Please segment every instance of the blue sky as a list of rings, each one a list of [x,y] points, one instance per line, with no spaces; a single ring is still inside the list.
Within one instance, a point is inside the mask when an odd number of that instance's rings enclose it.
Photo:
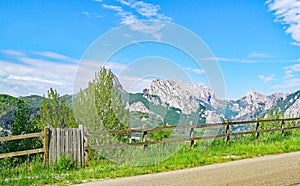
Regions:
[[[210,1],[188,0],[141,0],[84,0],[38,1],[33,0],[23,1],[8,0],[0,2],[0,93],[9,94],[16,96],[35,94],[44,95],[50,87],[56,88],[60,94],[72,94],[77,68],[84,53],[93,42],[102,35],[119,26],[134,24],[141,26],[140,22],[150,20],[172,23],[185,27],[203,40],[213,53],[223,74],[226,90],[226,97],[235,99],[240,98],[253,88],[257,92],[269,95],[275,92],[287,92],[299,90],[300,84],[300,0],[242,0],[216,0]],[[129,48],[114,55],[107,64],[116,74],[137,58],[151,56],[160,56],[173,61],[189,75],[194,83],[203,83],[208,85],[205,79],[205,71],[193,65],[188,56],[167,47],[162,49],[154,44],[143,43],[139,46]],[[149,78],[139,82],[136,89],[145,88],[150,84]]]

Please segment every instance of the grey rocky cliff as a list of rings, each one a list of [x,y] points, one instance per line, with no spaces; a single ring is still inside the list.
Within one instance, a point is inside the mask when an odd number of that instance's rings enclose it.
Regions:
[[[293,93],[275,93],[268,96],[255,92],[252,88],[243,98],[236,100],[231,100],[229,99],[221,100],[215,97],[214,91],[207,87],[201,84],[194,84],[171,80],[153,80],[149,89],[145,89],[142,94],[150,102],[155,105],[160,105],[168,109],[172,107],[180,109],[182,114],[190,114],[199,112],[199,108],[205,108],[204,117],[209,121],[214,122],[224,121],[224,117],[235,121],[252,120],[258,117],[267,117],[268,113],[276,108],[280,111],[284,110],[285,117],[295,117],[300,116],[300,92],[293,97],[292,98]],[[138,111],[146,113],[152,113],[141,103],[138,103],[130,105],[130,111]]]
[[[208,88],[201,84],[197,85],[185,83],[179,82],[181,81],[161,80],[154,80],[151,84],[149,91],[149,94],[159,96],[162,102],[167,103],[169,106],[181,109],[184,114],[189,114],[193,112],[196,112],[199,107],[199,101],[202,101],[207,100],[208,96],[209,92],[210,93],[212,98],[216,97],[215,96],[213,92]]]

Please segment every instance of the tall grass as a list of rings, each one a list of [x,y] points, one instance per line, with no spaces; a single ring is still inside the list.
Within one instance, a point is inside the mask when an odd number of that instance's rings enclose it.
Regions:
[[[282,153],[300,150],[300,130],[292,130],[287,132],[283,138],[280,132],[275,132],[274,134],[267,136],[262,135],[258,140],[255,135],[250,135],[236,139],[232,138],[229,145],[225,143],[225,139],[216,139],[207,144],[207,141],[198,141],[195,146],[195,148],[190,148],[188,144],[184,145],[178,152],[163,161],[152,164],[147,164],[143,166],[131,166],[128,164],[119,164],[106,159],[94,160],[89,162],[89,166],[80,169],[72,166],[72,161],[65,157],[55,165],[50,167],[44,165],[41,156],[37,156],[34,160],[29,161],[13,166],[3,166],[0,168],[1,172],[0,177],[0,185],[31,185],[54,184],[58,185],[73,184],[102,179],[109,179],[119,177],[138,175],[161,172],[196,167],[216,163],[226,162],[235,160],[272,154]]]

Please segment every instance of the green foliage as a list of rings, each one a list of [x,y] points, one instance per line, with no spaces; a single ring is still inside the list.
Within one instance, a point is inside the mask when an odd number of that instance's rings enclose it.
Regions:
[[[62,171],[71,170],[75,168],[76,166],[75,162],[68,157],[70,156],[62,156],[53,167],[54,170]]]
[[[267,119],[278,119],[283,118],[284,114],[284,113],[282,110],[281,113],[276,105],[273,109],[268,111]],[[280,122],[261,122],[259,130],[268,130],[278,128],[280,128]],[[264,138],[268,138],[275,134],[280,132],[267,132],[269,133],[265,133],[261,134],[261,137]]]
[[[60,97],[60,96],[57,92],[57,91],[50,88],[48,91],[48,99],[44,97],[40,108],[39,117],[39,125],[41,129],[48,125],[52,125],[55,128],[61,128],[66,127],[68,128],[77,127],[73,112],[66,103],[65,98],[66,97]]]
[[[129,123],[128,119],[129,113],[125,110],[121,95],[118,89],[114,84],[113,80],[114,76],[112,72],[101,66],[100,71],[95,74],[94,80],[88,83],[88,88],[81,90],[75,99],[75,112],[78,122],[83,124],[87,127],[89,131],[114,130],[126,129],[129,128]],[[129,134],[114,134],[113,137],[119,141],[127,142],[130,136]],[[105,143],[107,140],[107,136],[103,135],[101,137],[96,137],[90,141],[93,144]]]
[[[129,118],[130,124],[130,128],[142,128],[145,123],[148,129],[149,128],[153,128],[161,124],[162,122],[162,121],[161,117],[157,116],[157,115],[145,113],[139,112],[130,112],[130,120]]]
[[[160,141],[166,139],[170,137],[172,133],[172,130],[156,130],[158,131],[153,131],[149,132],[149,135],[150,139],[154,140],[155,141]],[[156,128],[161,128],[167,126],[163,124],[161,124],[161,125]]]
[[[129,94],[129,100],[124,100],[126,101],[130,104],[137,103],[135,102],[139,102],[143,103],[149,110],[149,101],[144,97],[143,96],[141,93],[136,93],[134,94]]]
[[[18,135],[31,133],[40,132],[40,131],[35,120],[32,120],[31,114],[29,110],[27,103],[26,105],[23,99],[19,99],[17,104],[17,108],[14,114],[15,117],[12,125],[11,134],[14,135]],[[42,146],[42,142],[41,139],[37,138],[27,138],[29,139],[25,139],[9,141],[7,143],[8,152],[13,152],[18,151],[27,150],[40,147]]]
[[[0,165],[0,185],[53,185],[58,184],[63,185],[78,184],[84,181],[92,181],[96,179],[111,179],[119,177],[131,176],[169,171],[202,166],[211,164],[231,161],[265,155],[296,151],[300,150],[300,130],[293,130],[293,134],[292,137],[274,138],[273,141],[261,141],[256,139],[250,140],[247,137],[239,140],[231,140],[230,146],[222,139],[218,139],[209,144],[208,148],[200,148],[205,141],[198,141],[193,149],[191,149],[188,144],[181,148],[177,153],[158,163],[145,166],[126,166],[107,160],[90,161],[89,166],[82,169],[67,169],[70,162],[67,160],[62,163],[60,169],[57,168],[43,167],[43,162],[38,159],[30,162],[26,161],[25,163],[15,167],[10,166],[9,162],[7,160],[7,165]]]
[[[14,112],[15,112],[18,99],[14,97],[8,95],[2,94],[0,94],[0,127],[4,128],[5,129],[10,129],[12,123],[14,119]]]

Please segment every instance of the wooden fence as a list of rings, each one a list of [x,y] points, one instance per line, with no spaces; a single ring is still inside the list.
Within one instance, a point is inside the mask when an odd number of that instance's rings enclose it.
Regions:
[[[139,146],[143,146],[145,150],[149,145],[165,143],[184,142],[189,142],[191,147],[194,147],[195,141],[199,140],[219,138],[224,138],[228,144],[231,136],[237,136],[249,134],[255,134],[258,139],[261,133],[280,131],[282,136],[284,137],[285,131],[300,128],[300,118],[290,118],[288,119],[271,119],[265,120],[245,121],[232,122],[226,119],[224,123],[200,124],[196,124],[192,122],[188,125],[184,126],[170,126],[154,128],[148,128],[144,124],[143,128],[137,129],[112,130],[106,131],[88,131],[89,135],[121,134],[130,133],[135,133],[139,132],[142,133],[142,137],[141,141],[127,144],[122,144],[102,146],[98,146],[97,148],[123,147],[128,145]],[[34,133],[15,136],[1,137],[0,142],[38,137],[43,137],[44,144],[42,148],[23,151],[0,154],[0,158],[12,157],[38,153],[44,153],[44,162],[50,164],[59,160],[59,158],[65,155],[75,161],[77,166],[85,166],[87,163],[87,152],[85,151],[87,147],[87,140],[85,134],[84,128],[81,124],[78,128],[68,129],[52,128],[51,126],[45,127],[44,132]],[[164,130],[176,130],[178,129],[185,129],[189,131],[189,137],[176,139],[168,139],[157,141],[150,140],[148,136],[149,132]],[[195,129],[200,128],[208,128],[210,127],[218,127],[223,128],[222,133],[206,136],[201,136],[195,137]],[[231,128],[235,125],[252,125],[255,130],[247,131],[232,131]],[[273,123],[277,123],[277,127],[269,129],[261,129],[262,123]],[[296,125],[286,125],[288,122],[296,122]]]
[[[12,152],[3,154],[0,154],[0,159],[3,158],[5,158],[19,156],[32,154],[41,153],[45,152],[45,148],[37,148],[39,149],[35,149],[23,151]],[[33,133],[21,135],[14,136],[0,137],[0,143],[4,142],[5,141],[18,140],[30,138],[40,137],[44,137],[45,135],[45,133],[44,132],[40,132],[38,133]]]
[[[50,124],[49,126],[45,127],[44,132],[34,133],[14,136],[2,137],[0,139],[0,143],[5,141],[18,140],[30,138],[43,137],[43,148],[21,151],[0,154],[0,159],[5,158],[26,155],[40,153],[44,153],[44,163],[51,164],[56,162],[63,156],[67,156],[75,162],[76,166],[85,166],[87,162],[87,154],[84,148],[86,145],[86,139],[84,135],[84,128],[81,124],[78,128],[63,129],[59,128],[52,128]]]
[[[150,145],[157,144],[171,143],[180,142],[190,142],[190,146],[193,147],[195,143],[195,141],[200,140],[220,138],[224,138],[227,144],[230,143],[230,139],[233,135],[234,137],[238,136],[250,134],[255,134],[258,139],[261,133],[266,133],[278,131],[281,131],[281,135],[284,136],[285,131],[300,128],[300,123],[299,125],[300,118],[290,118],[288,119],[257,119],[254,121],[241,121],[233,122],[226,119],[225,122],[221,123],[196,124],[193,122],[190,123],[190,125],[180,126],[171,126],[152,128],[148,128],[144,124],[143,128],[137,129],[112,130],[108,131],[92,131],[88,133],[91,135],[118,134],[132,133],[136,133],[138,132],[142,133],[142,138],[141,142],[138,142],[126,144],[120,144],[109,146],[97,146],[97,148],[101,148],[106,149],[104,148],[119,147],[124,147],[128,145],[139,146],[144,146],[144,149]],[[172,139],[168,139],[157,141],[149,140],[148,136],[149,132],[164,130],[175,130],[178,129],[185,129],[189,130],[189,137],[184,138]],[[208,128],[211,127],[215,127],[224,128],[223,133],[212,135],[208,135],[200,136],[196,137],[194,136],[196,128]],[[232,131],[230,127],[236,125],[253,125],[256,130],[246,131]],[[271,123],[273,122],[278,123],[278,127],[273,128],[269,129],[261,129],[262,123]],[[297,125],[289,126],[285,126],[286,122],[296,122],[297,120]]]

